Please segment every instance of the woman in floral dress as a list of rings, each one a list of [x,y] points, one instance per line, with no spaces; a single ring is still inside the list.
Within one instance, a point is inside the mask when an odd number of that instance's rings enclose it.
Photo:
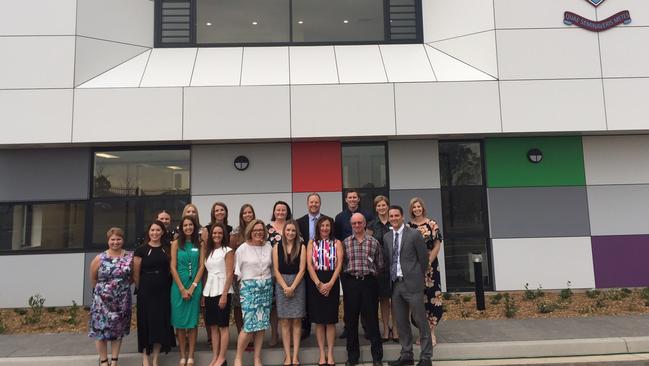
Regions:
[[[425,239],[429,255],[429,266],[425,275],[425,282],[424,298],[426,311],[430,328],[432,344],[436,345],[435,329],[443,314],[441,286],[441,278],[439,268],[438,254],[441,248],[442,239],[442,235],[436,222],[426,217],[426,209],[423,201],[420,197],[411,198],[410,205],[410,215],[411,219],[409,226],[418,229]]]
[[[108,249],[95,257],[91,263],[91,279],[93,289],[89,323],[89,337],[94,338],[96,346],[100,358],[99,365],[108,365],[109,360],[107,354],[108,342],[111,341],[111,366],[116,366],[123,337],[129,334],[130,330],[132,298],[130,286],[132,282],[133,253],[123,250],[124,238],[124,232],[118,228],[111,228],[107,233]]]

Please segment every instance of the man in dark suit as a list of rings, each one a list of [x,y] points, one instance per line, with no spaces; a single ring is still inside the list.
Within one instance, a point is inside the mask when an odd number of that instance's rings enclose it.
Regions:
[[[321,203],[321,198],[319,194],[314,192],[309,194],[307,197],[307,205],[308,213],[297,219],[297,221],[299,228],[300,234],[305,243],[305,245],[314,238],[317,228],[315,227],[318,219],[323,216],[327,216],[320,213]],[[311,331],[311,323],[309,319],[308,311],[302,323],[302,339],[303,339],[309,336]],[[310,281],[309,276],[305,276],[305,281]]]
[[[425,274],[428,264],[427,250],[423,237],[418,230],[411,228],[404,224],[403,209],[399,206],[390,206],[389,213],[389,219],[392,229],[384,235],[386,262],[389,266],[392,289],[392,304],[397,326],[400,336],[401,354],[399,359],[388,364],[392,366],[414,365],[413,339],[409,316],[411,313],[420,333],[421,352],[418,366],[430,366],[433,351],[430,332],[426,315],[423,298],[423,293],[425,285]]]

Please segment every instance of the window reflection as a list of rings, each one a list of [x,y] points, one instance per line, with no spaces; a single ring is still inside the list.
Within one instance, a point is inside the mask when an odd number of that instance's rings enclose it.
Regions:
[[[293,0],[293,42],[352,41],[380,41],[385,39],[384,5],[382,0]]]
[[[148,196],[167,195],[188,194],[190,185],[189,156],[189,150],[152,150],[148,151],[100,151],[95,153],[94,178],[94,184],[93,197],[134,196]]]
[[[361,199],[360,207],[368,211],[373,212],[373,200],[378,195],[389,196],[389,191],[387,180],[386,148],[385,144],[368,145],[369,144],[363,144],[359,145],[346,145],[342,147],[343,190],[353,188],[358,191]],[[343,196],[343,207],[345,207],[344,198]]]
[[[480,143],[474,142],[457,142],[453,143],[443,143],[439,145],[441,186],[451,186],[482,185],[482,159],[480,147]]]

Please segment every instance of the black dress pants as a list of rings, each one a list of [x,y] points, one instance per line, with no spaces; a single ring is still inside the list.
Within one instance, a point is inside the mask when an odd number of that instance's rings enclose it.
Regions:
[[[371,352],[373,361],[382,361],[383,355],[383,351],[378,322],[378,286],[377,279],[373,276],[368,276],[359,278],[345,274],[342,277],[343,283],[344,313],[344,319],[347,331],[346,346],[349,362],[358,362],[360,355],[358,329],[359,315],[361,316],[366,327],[366,331],[371,344]]]

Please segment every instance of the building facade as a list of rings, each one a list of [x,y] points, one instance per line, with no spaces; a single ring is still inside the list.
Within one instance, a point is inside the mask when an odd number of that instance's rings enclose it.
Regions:
[[[358,188],[368,210],[375,194],[387,194],[393,203],[407,206],[411,197],[423,197],[430,215],[441,223],[445,238],[441,259],[444,290],[467,290],[473,287],[472,253],[483,254],[483,281],[490,290],[519,290],[528,282],[531,288],[595,288],[648,286],[649,275],[649,165],[649,3],[645,0],[334,0],[154,0],[27,0],[3,4],[0,14],[0,169],[0,307],[24,307],[30,295],[41,293],[50,307],[89,302],[88,267],[94,255],[105,247],[105,231],[112,226],[125,227],[130,248],[158,209],[168,209],[177,221],[184,204],[194,201],[205,224],[213,201],[228,204],[230,223],[236,222],[240,205],[251,202],[260,218],[268,220],[275,200],[289,201],[296,217],[305,213],[308,192],[321,193],[324,213],[334,215],[343,208],[343,189]],[[565,11],[579,15],[568,19]]]

